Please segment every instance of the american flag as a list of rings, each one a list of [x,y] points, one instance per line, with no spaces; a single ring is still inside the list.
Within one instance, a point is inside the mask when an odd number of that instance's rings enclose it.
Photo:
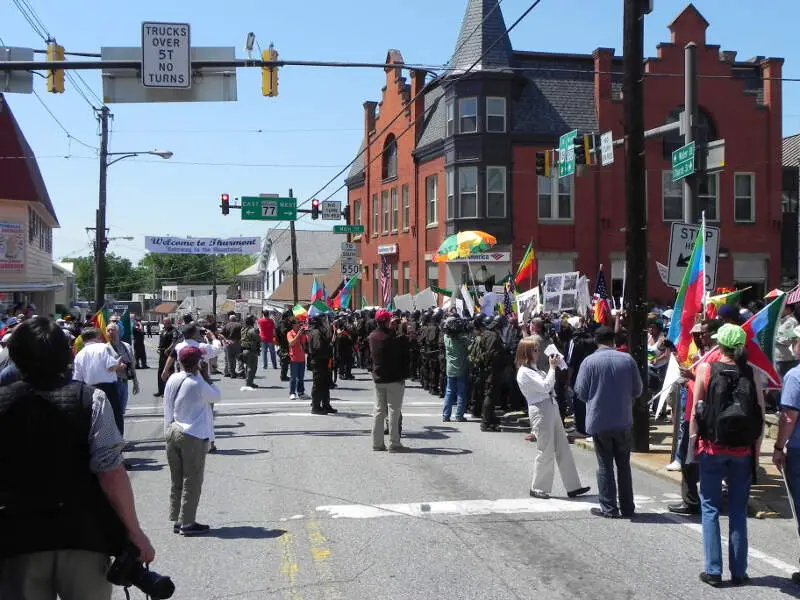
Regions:
[[[513,281],[508,281],[505,286],[504,293],[504,311],[505,315],[509,317],[513,312],[512,300],[512,296],[514,292]]]
[[[593,297],[593,299],[595,302],[602,299],[607,301],[609,298],[606,283],[603,271],[601,270],[598,275],[598,277]]]
[[[611,317],[608,300],[609,298],[604,273],[600,269],[598,276],[592,302],[593,314],[594,319],[597,323],[606,324]]]
[[[392,295],[392,283],[390,273],[390,267],[386,256],[382,254],[381,259],[380,286],[381,299],[383,307],[388,307],[391,301]]]
[[[800,285],[796,287],[788,293],[785,303],[786,305],[793,304],[800,302]]]

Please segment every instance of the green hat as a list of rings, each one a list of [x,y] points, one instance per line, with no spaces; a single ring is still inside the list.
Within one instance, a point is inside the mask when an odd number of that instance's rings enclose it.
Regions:
[[[719,329],[711,338],[717,340],[720,345],[729,348],[737,348],[745,345],[747,340],[747,336],[743,328],[737,325],[729,324],[724,324]]]

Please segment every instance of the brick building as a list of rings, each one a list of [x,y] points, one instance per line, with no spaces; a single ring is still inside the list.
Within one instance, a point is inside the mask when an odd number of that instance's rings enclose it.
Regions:
[[[446,235],[476,228],[497,236],[498,244],[491,253],[471,262],[477,280],[492,274],[500,279],[515,269],[531,239],[536,251],[538,277],[577,269],[594,277],[601,263],[616,295],[621,294],[625,249],[624,149],[617,148],[615,165],[583,167],[576,176],[549,179],[535,175],[535,152],[557,147],[558,136],[577,128],[580,134],[613,131],[615,138],[622,138],[622,59],[609,48],[597,48],[590,54],[563,54],[513,50],[497,0],[469,0],[448,72],[434,79],[414,70],[404,77],[403,56],[395,49],[388,52],[385,85],[380,103],[364,103],[364,137],[359,156],[347,179],[351,223],[365,224],[365,233],[359,237],[363,267],[362,292],[372,302],[378,300],[380,257],[385,254],[390,261],[396,294],[431,284],[452,289],[470,275],[465,261],[435,265],[430,258]],[[705,210],[709,224],[721,227],[717,286],[752,285],[755,294],[780,283],[781,190],[781,59],[759,57],[737,62],[735,53],[706,42],[708,23],[691,4],[669,25],[670,41],[657,46],[657,57],[645,60],[645,125],[648,129],[676,120],[682,108],[684,45],[697,43],[701,140],[726,139],[726,166],[721,173],[700,177],[698,208]],[[654,261],[667,262],[670,222],[683,219],[681,186],[671,183],[670,156],[683,139],[676,135],[646,141],[649,260],[648,287],[650,298],[670,302],[674,295],[659,277]]]

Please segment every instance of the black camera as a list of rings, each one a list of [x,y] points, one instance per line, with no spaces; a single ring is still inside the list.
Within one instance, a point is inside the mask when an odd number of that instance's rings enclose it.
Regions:
[[[127,588],[133,586],[137,588],[146,595],[156,600],[164,600],[172,597],[176,587],[170,578],[149,570],[139,559],[139,549],[131,543],[117,556],[107,572],[107,580],[114,585]]]

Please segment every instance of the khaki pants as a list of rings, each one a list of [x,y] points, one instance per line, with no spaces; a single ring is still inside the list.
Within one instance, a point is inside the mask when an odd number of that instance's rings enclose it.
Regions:
[[[388,410],[389,424],[390,447],[401,447],[399,422],[400,418],[405,387],[404,381],[389,383],[375,383],[376,398],[373,427],[373,448],[380,448],[384,446],[384,426]]]
[[[173,423],[168,429],[166,439],[166,450],[171,478],[171,484],[169,518],[174,522],[178,522],[183,525],[190,525],[196,522],[196,514],[201,493],[204,475],[204,468],[209,445],[209,441],[185,434],[180,426]]]
[[[55,600],[57,595],[61,600],[111,600],[112,585],[106,579],[106,572],[110,563],[109,557],[99,553],[81,550],[61,550],[40,552],[13,557],[0,562],[0,597],[4,600]]]
[[[529,406],[529,414],[532,432],[537,438],[537,449],[534,464],[534,473],[531,489],[548,493],[552,491],[554,476],[554,468],[557,463],[566,491],[570,492],[580,488],[581,484],[569,443],[561,421],[560,414],[554,400],[550,398]]]

